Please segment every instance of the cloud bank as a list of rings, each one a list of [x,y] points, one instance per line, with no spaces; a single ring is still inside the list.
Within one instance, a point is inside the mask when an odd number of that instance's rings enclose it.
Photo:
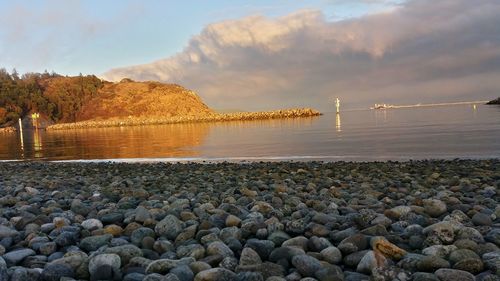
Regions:
[[[275,19],[259,16],[253,16],[211,24],[205,27],[201,33],[193,37],[183,51],[173,56],[147,64],[113,69],[102,75],[104,79],[117,80],[127,77],[137,80],[154,80],[179,83],[197,91],[210,106],[217,108],[235,108],[252,110],[299,106],[310,106],[325,110],[332,98],[338,96],[346,104],[353,107],[366,106],[375,102],[402,103],[489,99],[499,94],[500,59],[500,2],[496,0],[439,0],[412,0],[391,11],[343,21],[329,22],[320,11],[306,10]]]

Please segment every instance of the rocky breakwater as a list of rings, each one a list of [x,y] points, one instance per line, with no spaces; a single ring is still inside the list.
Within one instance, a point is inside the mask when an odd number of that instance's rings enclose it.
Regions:
[[[47,130],[55,130],[74,129],[108,127],[134,126],[149,125],[169,124],[186,123],[211,122],[244,121],[291,118],[312,117],[321,115],[321,112],[309,108],[303,108],[299,109],[290,109],[260,112],[246,112],[221,114],[217,113],[208,113],[203,115],[189,116],[161,117],[140,117],[118,118],[112,118],[104,120],[91,120],[72,123],[64,123],[52,125],[47,128]]]
[[[498,280],[500,273],[500,160],[425,161],[374,163],[302,163],[202,164],[0,163],[0,280],[124,280],[128,281],[151,280],[187,281],[236,280],[246,281],[315,280],[441,280]]]
[[[4,127],[0,128],[0,133],[12,133],[17,132],[17,129],[14,127],[8,126],[10,127]]]

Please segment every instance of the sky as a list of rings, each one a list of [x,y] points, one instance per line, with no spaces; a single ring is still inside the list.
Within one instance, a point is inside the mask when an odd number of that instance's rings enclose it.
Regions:
[[[330,101],[337,95],[347,107],[362,107],[376,102],[395,103],[418,103],[489,99],[498,95],[500,71],[500,6],[499,0],[349,0],[201,1],[142,1],[50,0],[16,1],[0,0],[0,66],[9,70],[16,68],[19,73],[53,71],[64,75],[95,74],[104,79],[118,81],[125,77],[137,80],[156,80],[168,83],[177,83],[196,91],[209,106],[220,109],[256,110],[308,106],[324,110],[329,108]]]

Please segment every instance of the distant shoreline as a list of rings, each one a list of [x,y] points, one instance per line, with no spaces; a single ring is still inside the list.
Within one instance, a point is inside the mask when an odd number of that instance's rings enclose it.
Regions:
[[[191,123],[214,122],[241,121],[263,120],[272,119],[298,118],[305,117],[312,117],[321,115],[320,111],[308,108],[303,108],[299,109],[290,109],[260,112],[251,112],[229,113],[224,114],[216,113],[205,116],[185,116],[164,118],[160,117],[143,117],[118,118],[103,120],[90,120],[71,123],[64,123],[52,125],[47,127],[46,130],[58,130],[75,129],[92,128],[115,127],[130,126],[153,125],[168,124]]]
[[[393,109],[406,108],[425,107],[445,106],[458,105],[478,104],[485,104],[489,101],[465,101],[461,102],[457,102],[439,103],[422,104],[404,105],[390,105],[390,107],[384,108],[379,108],[382,109]],[[377,108],[369,108],[372,109],[379,109]]]

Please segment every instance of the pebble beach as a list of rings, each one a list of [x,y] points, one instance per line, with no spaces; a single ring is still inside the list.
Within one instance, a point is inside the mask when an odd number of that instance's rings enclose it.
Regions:
[[[467,280],[492,281],[500,279],[500,159],[485,160],[434,160],[399,162],[278,162],[240,163],[64,163],[34,162],[0,163],[0,280],[36,280],[49,281],[72,280],[181,281],[265,281],[389,280],[438,281]]]

